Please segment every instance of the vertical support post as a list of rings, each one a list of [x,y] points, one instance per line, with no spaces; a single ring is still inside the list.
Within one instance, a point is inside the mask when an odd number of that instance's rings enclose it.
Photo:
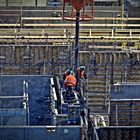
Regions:
[[[105,107],[107,107],[108,103],[108,88],[109,84],[108,79],[109,75],[108,77],[109,73],[108,75],[108,64],[106,62],[105,71],[105,93],[106,91],[105,100]]]
[[[22,17],[23,14],[22,9],[22,0],[21,2],[21,8],[20,15],[21,13],[20,20],[20,27],[21,25],[20,29],[22,29],[23,24]]]
[[[134,104],[132,100],[130,103],[130,124],[128,125],[132,126],[133,124],[133,122],[134,118],[133,120],[134,110]]]
[[[84,0],[83,11],[83,21],[85,18],[85,0]]]
[[[125,8],[124,10],[125,3],[124,5],[124,0],[122,0],[122,4],[121,2],[122,6],[122,29],[124,29],[123,25],[124,23],[123,18],[124,20],[124,16],[125,12],[124,14],[125,10],[124,12]]]
[[[15,56],[14,60],[15,58],[15,63],[14,63],[16,66],[17,62],[17,54],[16,53],[17,47],[15,47],[14,50],[14,58]]]
[[[36,47],[33,47],[33,63],[37,62],[36,61]]]
[[[9,6],[8,1],[9,0],[6,0],[6,6]]]
[[[39,61],[38,59],[39,63],[41,61],[41,57],[40,50],[41,49],[39,45],[38,47],[38,57]]]
[[[93,60],[94,58],[93,63],[93,73],[95,77],[97,73],[97,66],[96,55],[94,53]]]
[[[112,87],[114,83],[114,53],[112,53],[111,56],[112,56],[111,61],[111,76],[110,83]]]
[[[30,66],[32,62],[31,61],[32,58],[30,57],[32,57],[31,52],[31,46],[28,46],[28,51],[29,61],[28,62]]]
[[[118,126],[118,105],[115,105],[116,113],[116,126]]]
[[[72,50],[71,52],[71,47],[72,46],[68,45],[68,56],[69,60],[68,65],[71,66],[71,61],[72,63],[71,59],[72,53],[71,55]]]
[[[125,73],[124,77],[124,81],[127,82],[128,72],[128,65],[129,61],[128,63],[129,56],[129,52],[126,52],[125,67],[125,69],[124,67],[125,71],[124,75]],[[127,51],[128,51],[128,50],[127,49]]]
[[[107,132],[108,136],[107,135],[107,140],[110,140],[111,135],[110,132],[110,127]]]
[[[52,72],[53,76],[55,74],[54,65],[54,47],[52,47],[52,54],[51,58],[52,56],[51,61],[51,65],[52,63],[51,67],[52,65]],[[54,77],[55,77],[56,76],[54,76]]]
[[[128,17],[128,14],[129,4],[128,0],[125,0],[124,2],[125,4],[124,8],[126,17]]]
[[[94,11],[93,13],[94,9],[94,0],[92,0],[92,19],[94,16]]]
[[[114,29],[112,29],[112,39],[114,36]]]
[[[5,59],[4,60],[4,64],[6,64],[7,57],[6,56],[6,48],[8,47],[4,47],[4,55],[3,55]]]
[[[91,38],[92,33],[91,29],[90,28],[89,35]]]
[[[9,56],[8,54],[9,58],[9,66],[11,64],[12,60],[12,46],[10,46],[9,49]]]
[[[46,63],[44,58],[44,75],[45,77],[45,73],[46,69],[45,71]]]
[[[136,134],[136,139],[138,140],[140,137],[139,132],[139,128],[135,128]]]
[[[118,140],[118,128],[115,128],[115,140]]]
[[[24,56],[25,58],[23,64],[26,64],[26,47],[24,45]]]
[[[78,52],[79,46],[78,48],[79,40],[79,20],[80,14],[77,10],[76,15],[76,30],[75,43],[75,54],[74,59],[75,57],[74,62],[75,60],[74,67],[75,73],[78,66]]]
[[[63,9],[62,16],[62,20],[64,20],[64,16],[65,6],[65,0],[63,0],[63,6],[62,11]]]
[[[130,28],[130,33],[129,34],[131,38],[132,36],[132,30]]]
[[[21,48],[23,47],[19,46],[19,63],[22,64],[22,58],[23,60],[22,55],[22,53],[21,55],[22,49]]]
[[[35,0],[35,6],[39,5],[37,4],[37,0]]]

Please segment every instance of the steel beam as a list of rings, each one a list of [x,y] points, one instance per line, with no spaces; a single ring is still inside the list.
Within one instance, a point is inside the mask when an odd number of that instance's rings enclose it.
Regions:
[[[140,18],[138,17],[129,17],[127,18],[123,17],[125,18],[121,17],[95,17],[91,20],[95,21],[94,20],[98,21],[96,20],[105,20],[103,21],[107,20],[106,21],[111,20],[115,21],[114,20],[118,21],[116,20],[123,21],[121,20],[126,21],[136,21],[140,20]],[[62,20],[62,17],[22,17],[22,20]],[[72,19],[71,17],[70,19]]]
[[[128,24],[124,23],[126,24],[80,24],[81,27],[89,28],[92,27],[140,27],[140,24]],[[68,27],[75,27],[75,24],[66,24],[68,23],[62,24],[46,24],[48,23],[40,24],[42,23],[34,24],[26,23],[21,27],[48,27],[46,28],[51,27],[57,27],[61,28]],[[7,24],[0,24],[0,27],[19,27],[22,25],[18,24],[11,24],[5,23]]]

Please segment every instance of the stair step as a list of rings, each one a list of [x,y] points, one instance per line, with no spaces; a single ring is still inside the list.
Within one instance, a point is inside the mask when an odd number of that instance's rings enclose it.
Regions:
[[[99,91],[95,90],[88,90],[88,93],[105,93],[107,91],[103,90],[97,90]]]
[[[86,96],[90,97],[101,96],[107,96],[109,94],[101,93],[86,93]]]
[[[92,91],[105,91],[105,87],[88,87],[88,90],[90,91],[94,90]]]
[[[88,88],[103,88],[107,86],[103,84],[98,84],[94,83],[96,84],[88,84]]]
[[[94,107],[92,106],[97,107],[104,107],[105,106],[104,103],[95,103],[91,104],[93,103],[88,103],[89,108],[90,107]]]
[[[88,99],[88,103],[93,104],[99,103],[100,104],[104,103],[105,100],[100,98],[101,99],[96,98],[98,99],[95,98],[93,99]]]
[[[89,79],[88,83],[91,84],[97,83],[101,84],[105,84],[105,81],[98,79],[92,78],[94,79]]]

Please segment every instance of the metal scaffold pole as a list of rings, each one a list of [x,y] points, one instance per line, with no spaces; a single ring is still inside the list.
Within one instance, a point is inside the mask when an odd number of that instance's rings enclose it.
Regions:
[[[76,31],[75,35],[76,33],[75,40],[75,51],[74,60],[75,64],[74,62],[74,67],[75,73],[78,66],[78,53],[79,45],[78,47],[79,43],[79,21],[80,13],[78,12],[76,12]]]
[[[125,13],[124,9],[125,3],[124,5],[124,0],[122,0],[122,18],[124,18]],[[123,19],[122,21],[122,29],[124,29],[123,25],[124,23]]]

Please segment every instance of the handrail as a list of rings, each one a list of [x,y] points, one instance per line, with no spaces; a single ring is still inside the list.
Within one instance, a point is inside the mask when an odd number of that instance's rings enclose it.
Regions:
[[[24,98],[28,98],[28,96],[0,96],[0,99],[17,99]]]
[[[23,94],[24,98],[23,103],[24,109],[26,109],[26,116],[27,114],[26,118],[27,116],[26,122],[28,126],[29,124],[29,102],[28,104],[29,100],[28,96],[29,98],[28,93],[28,82],[24,80],[23,83]]]

